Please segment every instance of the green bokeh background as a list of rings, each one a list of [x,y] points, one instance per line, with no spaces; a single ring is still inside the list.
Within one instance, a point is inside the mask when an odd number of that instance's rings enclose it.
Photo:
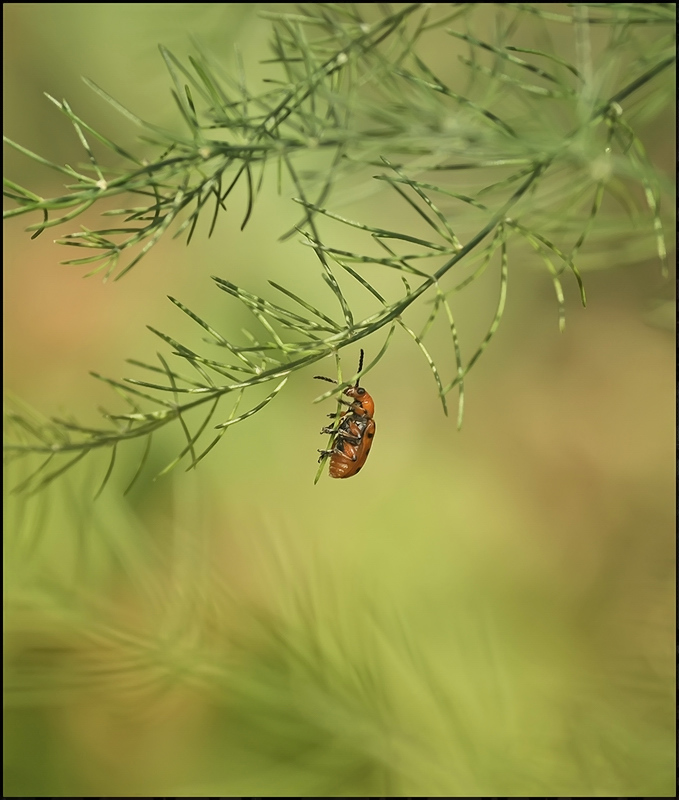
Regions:
[[[123,500],[139,452],[122,453],[111,483],[95,503],[91,499],[107,465],[96,457],[40,498],[7,501],[5,791],[9,795],[241,794],[246,795],[668,795],[674,788],[674,341],[666,327],[649,324],[648,305],[663,287],[656,261],[619,266],[602,254],[585,274],[589,308],[581,309],[574,286],[568,288],[566,332],[559,334],[551,280],[534,264],[511,264],[507,310],[498,335],[468,377],[463,431],[442,413],[426,363],[410,339],[397,333],[390,351],[364,382],[376,401],[378,432],[368,465],[356,480],[313,482],[325,406],[312,404],[320,389],[310,373],[298,373],[263,412],[232,429],[196,472],[150,480],[181,447],[179,430],[158,436],[145,479]],[[31,242],[19,219],[5,226],[5,386],[47,415],[69,413],[94,422],[98,405],[112,403],[108,389],[88,376],[90,368],[115,378],[132,374],[124,358],[153,359],[159,342],[144,328],[148,324],[181,338],[195,333],[165,295],[174,296],[226,331],[246,323],[239,309],[208,278],[214,273],[255,292],[265,292],[268,278],[327,302],[309,249],[277,237],[297,221],[299,209],[272,191],[262,196],[245,231],[240,233],[242,196],[234,198],[209,242],[200,229],[189,247],[167,238],[121,282],[105,284],[57,262],[71,255],[45,235]],[[83,73],[145,118],[169,127],[177,123],[158,43],[184,56],[194,35],[233,66],[236,43],[254,81],[263,75],[269,26],[246,4],[5,4],[5,131],[12,139],[63,164],[83,160],[74,132],[41,92],[67,98],[78,114],[133,143],[135,135],[78,78]],[[464,298],[457,322],[468,359],[492,319],[498,281],[490,275]],[[640,133],[654,163],[672,170],[674,122],[670,109]],[[54,177],[6,151],[5,173],[46,197],[61,191]],[[385,201],[379,195],[360,202],[354,217]],[[363,342],[370,357],[382,341]],[[358,352],[343,353],[353,369]]]

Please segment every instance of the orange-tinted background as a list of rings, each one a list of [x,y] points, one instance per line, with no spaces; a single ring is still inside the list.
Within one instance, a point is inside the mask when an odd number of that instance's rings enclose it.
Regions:
[[[108,463],[97,455],[49,493],[49,513],[40,517],[41,498],[10,502],[7,532],[13,542],[7,618],[9,664],[5,792],[9,794],[257,794],[524,793],[661,794],[673,786],[674,684],[674,342],[671,327],[646,312],[665,289],[651,252],[647,261],[620,267],[603,259],[585,277],[589,307],[581,309],[574,286],[567,286],[567,330],[560,335],[550,277],[531,264],[511,263],[507,310],[497,336],[468,377],[464,429],[442,413],[426,363],[412,341],[401,333],[365,384],[376,400],[378,432],[368,465],[356,480],[313,482],[320,427],[332,404],[312,405],[320,389],[311,379],[321,368],[298,374],[262,413],[234,427],[195,472],[150,480],[182,447],[179,430],[159,435],[145,476],[127,498],[120,497],[141,453],[137,443],[121,454],[111,483],[95,504],[90,500]],[[245,232],[239,232],[243,195],[234,198],[209,242],[200,227],[190,247],[167,237],[122,281],[106,284],[58,261],[75,255],[52,241],[61,231],[30,241],[24,218],[5,223],[5,386],[43,413],[96,421],[96,407],[117,403],[108,388],[88,376],[89,369],[114,377],[139,376],[123,361],[168,351],[144,326],[196,341],[195,329],[165,297],[172,294],[226,332],[246,323],[235,302],[213,287],[211,273],[263,294],[270,278],[301,292],[319,278],[307,247],[276,239],[298,219],[299,209],[273,192],[263,195]],[[82,72],[145,118],[163,125],[177,124],[158,41],[183,56],[192,32],[229,60],[235,42],[257,78],[270,28],[245,4],[6,4],[5,9],[5,132],[11,138],[61,164],[83,161],[75,133],[42,92],[67,98],[77,113],[131,145],[136,134],[78,80]],[[490,274],[459,313],[460,335],[469,358],[492,317],[498,281]],[[46,197],[61,192],[60,179],[7,149],[5,174]],[[640,133],[654,163],[672,171],[674,118],[668,110]],[[381,347],[380,337],[363,343],[369,357]],[[357,348],[342,353],[353,369]],[[96,226],[95,210],[78,222]]]

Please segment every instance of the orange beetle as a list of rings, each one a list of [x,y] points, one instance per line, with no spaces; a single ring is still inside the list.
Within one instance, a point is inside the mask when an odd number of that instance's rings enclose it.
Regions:
[[[363,467],[371,448],[376,428],[374,418],[374,401],[364,388],[360,387],[358,377],[356,383],[344,390],[344,394],[353,399],[351,403],[339,400],[349,406],[336,428],[330,427],[323,428],[321,433],[335,434],[330,450],[320,450],[319,464],[324,458],[330,457],[329,475],[333,478],[348,478],[358,473]],[[359,375],[363,365],[364,351],[361,349],[358,371]],[[338,381],[322,376],[313,377],[333,383]],[[335,417],[334,413],[328,416]]]

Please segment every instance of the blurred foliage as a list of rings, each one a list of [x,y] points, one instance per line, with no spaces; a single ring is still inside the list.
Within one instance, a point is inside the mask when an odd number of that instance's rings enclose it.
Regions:
[[[548,545],[522,531],[533,512],[545,523],[551,514],[527,511],[497,479],[486,486],[473,468],[456,476],[453,492],[428,472],[410,479],[411,496],[365,506],[356,518],[348,511],[332,526],[321,517],[315,526],[303,510],[293,531],[246,521],[206,524],[201,495],[176,482],[173,505],[154,535],[106,493],[94,508],[84,501],[92,486],[73,485],[71,503],[53,489],[35,498],[10,501],[6,556],[6,697],[11,735],[6,737],[6,792],[89,795],[102,788],[120,794],[331,796],[549,795],[650,796],[666,794],[674,775],[671,539],[660,536],[671,520],[649,517],[648,502],[635,509],[633,496],[608,523],[591,519],[576,548],[549,540],[588,519],[575,508],[536,534]],[[38,773],[28,768],[40,740],[49,756]],[[565,493],[576,486],[566,471],[561,478]]]
[[[643,324],[652,297],[668,296],[655,260],[636,262],[656,239],[652,231],[639,250],[628,235],[597,244],[589,235],[578,257],[587,281],[588,309],[578,308],[577,287],[564,283],[570,327],[560,335],[552,285],[540,265],[516,253],[502,332],[475,371],[462,432],[441,415],[436,393],[425,389],[430,368],[406,330],[396,329],[388,356],[364,380],[377,403],[378,437],[367,467],[356,480],[312,483],[323,416],[334,404],[312,405],[318,366],[298,372],[262,414],[235,427],[196,472],[151,480],[185,445],[178,429],[156,439],[144,473],[124,500],[120,499],[144,450],[120,452],[108,488],[92,503],[107,470],[107,459],[93,456],[33,497],[9,493],[31,473],[17,460],[5,473],[5,794],[12,796],[287,796],[669,796],[675,787],[675,623],[674,342],[664,329]],[[262,296],[269,278],[322,306],[324,286],[315,287],[313,253],[275,239],[298,222],[299,209],[263,190],[245,234],[237,232],[242,218],[227,214],[209,244],[196,236],[187,252],[161,242],[125,280],[106,287],[54,266],[60,255],[44,236],[30,243],[9,224],[6,242],[6,383],[43,412],[82,415],[108,401],[104,386],[81,378],[88,368],[110,373],[129,354],[148,362],[156,356],[142,324],[165,330],[177,323],[177,306],[157,307],[158,287],[236,329],[249,323],[235,303],[226,316],[221,299],[201,276],[207,263]],[[74,62],[97,64],[93,79],[172,126],[164,76],[150,55],[181,26],[222,47],[237,39],[246,63],[265,57],[266,30],[246,5],[10,5],[7,41],[24,66],[5,78],[71,97]],[[497,308],[497,282],[480,280],[451,302],[467,364]],[[668,103],[647,93],[637,106],[639,136],[659,174],[674,170],[673,120]],[[403,230],[412,223],[410,205],[367,193],[344,216]],[[25,96],[28,127],[58,162],[78,161],[48,116],[42,117]],[[642,56],[656,31],[649,17],[670,14],[667,5],[627,6],[630,20],[644,14],[645,25],[614,30]],[[534,25],[521,28],[519,47],[546,50],[549,15],[568,15],[572,9],[542,6]],[[434,326],[429,347],[455,373],[448,325]],[[498,12],[478,9],[474,36],[492,42]],[[446,71],[450,46],[426,53],[438,73],[454,86],[460,73]],[[594,52],[605,51],[611,28],[591,23]],[[362,316],[372,312],[364,297],[345,287],[352,309]],[[347,249],[359,250],[364,231],[341,226]],[[52,198],[64,187],[45,182],[37,193]],[[346,376],[356,363],[358,344],[343,359]],[[117,58],[92,31],[108,31]],[[400,291],[396,273],[379,289]],[[424,325],[432,307],[426,305],[416,323]],[[610,12],[591,6],[590,18]]]

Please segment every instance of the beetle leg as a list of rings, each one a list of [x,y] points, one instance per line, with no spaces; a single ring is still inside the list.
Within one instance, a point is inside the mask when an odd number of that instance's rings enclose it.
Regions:
[[[323,434],[337,434],[346,436],[349,435],[354,435],[352,434],[348,434],[344,429],[340,427],[327,426],[319,431]]]
[[[318,464],[319,463],[326,458],[331,456],[341,451],[333,449],[329,450],[322,450],[320,449],[316,451],[320,453],[320,455],[318,460]]]
[[[349,456],[342,451],[338,450],[319,450],[320,455],[318,460],[318,464],[326,458],[337,454],[342,455],[349,460],[353,462],[357,461],[357,455]]]
[[[351,444],[355,444],[356,445],[360,443],[362,437],[353,435],[342,430],[337,430],[337,437],[342,439],[347,442]]]
[[[360,437],[346,431],[340,428],[325,427],[321,430],[321,434],[332,434],[352,444],[360,444]]]

